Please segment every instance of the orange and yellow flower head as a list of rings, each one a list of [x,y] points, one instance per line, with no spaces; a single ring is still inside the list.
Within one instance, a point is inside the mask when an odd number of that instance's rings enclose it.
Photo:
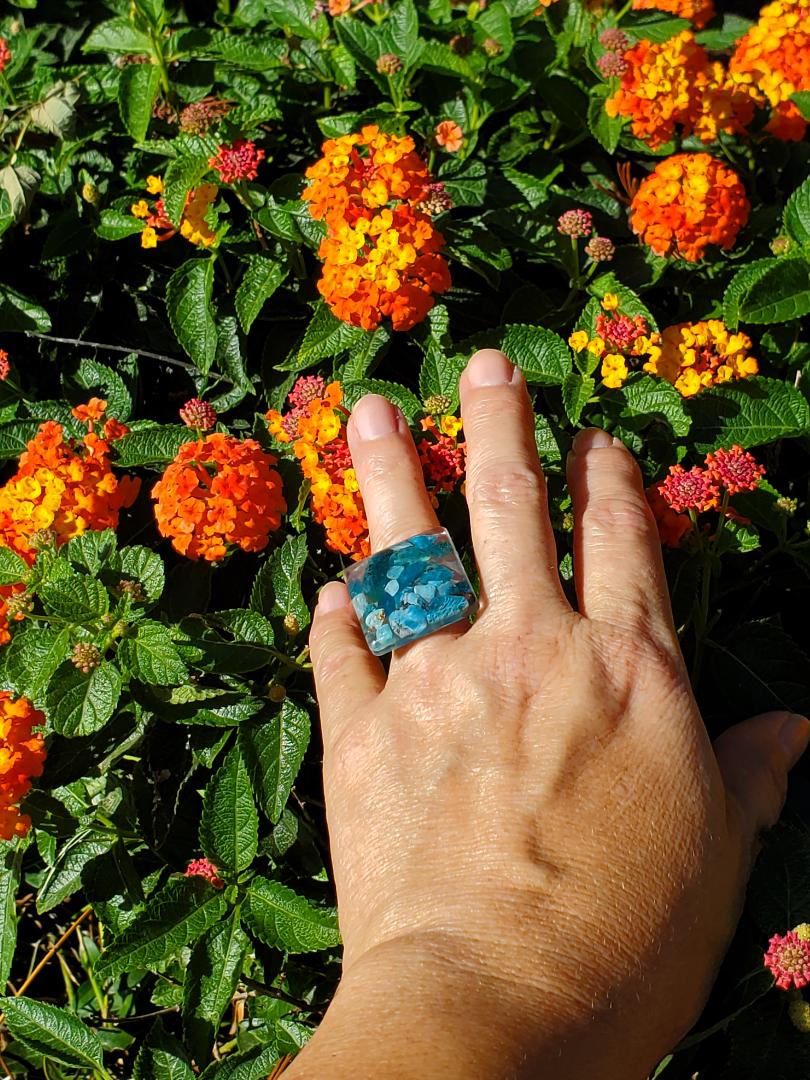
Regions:
[[[236,546],[247,552],[260,551],[267,546],[269,534],[279,528],[282,514],[286,511],[281,478],[273,466],[277,460],[252,439],[241,441],[227,434],[216,432],[183,445],[152,490],[157,524],[160,534],[170,539],[175,550],[193,560],[220,561]]]
[[[17,836],[26,836],[32,822],[28,815],[20,813],[18,804],[31,788],[31,779],[42,775],[46,753],[43,735],[33,729],[45,724],[45,717],[25,698],[12,699],[9,693],[0,690],[0,838],[10,840]]]
[[[692,31],[685,31],[664,42],[654,43],[644,39],[624,52],[622,80],[618,90],[607,101],[605,107],[609,116],[630,117],[633,134],[655,149],[679,135],[695,134],[704,142],[714,141],[720,132],[742,134],[753,116],[754,106],[750,96],[730,79],[719,62],[711,62],[704,48],[697,43]]]
[[[713,0],[633,0],[632,6],[634,10],[645,10],[650,9],[662,11],[691,21],[697,29],[702,29],[714,16],[715,12]]]
[[[318,288],[335,316],[366,330],[375,330],[384,318],[390,319],[394,330],[407,330],[424,318],[434,303],[434,294],[449,290],[451,282],[448,266],[440,251],[445,242],[425,211],[431,186],[427,167],[415,150],[412,138],[388,135],[372,124],[357,133],[324,142],[322,158],[306,170],[310,183],[301,196],[308,204],[312,218],[325,221],[328,231],[318,250],[324,265]]]
[[[658,255],[679,257],[694,262],[704,257],[707,248],[715,244],[725,250],[732,248],[739,232],[748,221],[750,206],[743,184],[734,170],[706,153],[672,155],[660,162],[642,182],[632,200],[630,222],[633,232]]]
[[[310,504],[314,519],[325,529],[327,547],[356,561],[370,554],[367,521],[349,450],[346,428],[349,412],[342,404],[342,389],[338,381],[327,384],[318,376],[306,376],[298,380],[288,398],[291,409],[284,415],[273,409],[266,414],[270,433],[281,443],[291,443],[303,474],[310,486]]]
[[[205,219],[219,191],[216,184],[202,183],[187,193],[178,232],[194,246],[213,247],[218,237]],[[155,248],[158,243],[171,239],[178,230],[167,216],[162,196],[163,182],[161,177],[149,175],[145,186],[149,194],[159,196],[151,207],[147,199],[141,199],[131,205],[130,211],[134,217],[144,220],[145,226],[140,235],[142,248]]]
[[[743,332],[731,332],[720,319],[673,325],[662,331],[659,344],[651,348],[644,370],[666,379],[685,397],[693,396],[705,388],[722,383],[748,378],[758,373],[758,362],[750,353],[752,342]]]
[[[738,42],[729,64],[729,75],[732,81],[751,96],[756,104],[772,111],[766,130],[781,140],[801,140],[805,134],[807,125],[791,96],[798,91],[810,91],[810,0],[778,0],[761,8],[759,19]]]

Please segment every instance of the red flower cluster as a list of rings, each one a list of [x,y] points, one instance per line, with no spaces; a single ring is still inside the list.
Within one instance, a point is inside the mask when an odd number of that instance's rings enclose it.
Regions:
[[[435,493],[440,491],[451,492],[464,477],[466,466],[466,444],[458,441],[457,437],[462,425],[460,419],[452,415],[439,416],[439,423],[431,416],[421,421],[422,430],[433,438],[423,438],[417,444],[417,449],[427,487],[435,506],[437,502]]]
[[[219,172],[220,179],[224,183],[232,183],[242,180],[252,180],[256,178],[259,164],[265,157],[265,151],[256,147],[255,143],[249,140],[239,139],[232,144],[219,146],[217,154],[209,160],[209,166]]]
[[[252,553],[267,546],[269,534],[278,528],[286,508],[280,475],[272,468],[276,459],[265,452],[254,439],[241,441],[225,433],[215,433],[183,445],[152,490],[157,524],[161,535],[170,538],[176,551],[194,560],[218,561],[226,557],[230,544]]]
[[[184,876],[189,877],[196,876],[200,876],[208,880],[214,888],[223,888],[225,884],[224,880],[218,875],[218,869],[211,861],[204,857],[189,862]]]
[[[793,987],[800,989],[810,983],[810,941],[802,938],[793,930],[788,930],[785,935],[774,934],[769,941],[769,947],[763,958],[764,965],[772,972],[777,987],[787,990]]]
[[[7,379],[10,372],[10,363],[8,357],[8,353],[4,350],[0,350],[0,381],[4,381]]]

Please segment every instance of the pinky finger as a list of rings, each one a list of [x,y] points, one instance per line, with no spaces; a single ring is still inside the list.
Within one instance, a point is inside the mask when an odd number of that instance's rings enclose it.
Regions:
[[[344,584],[330,581],[321,591],[309,640],[325,748],[334,745],[353,716],[376,696],[385,686],[385,673],[381,663],[368,649]]]

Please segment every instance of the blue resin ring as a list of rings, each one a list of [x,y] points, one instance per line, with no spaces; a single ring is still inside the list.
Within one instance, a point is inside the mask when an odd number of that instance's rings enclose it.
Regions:
[[[353,606],[370,649],[376,655],[383,655],[470,616],[477,610],[478,601],[449,533],[442,527],[419,534],[376,553],[346,569],[344,576]]]

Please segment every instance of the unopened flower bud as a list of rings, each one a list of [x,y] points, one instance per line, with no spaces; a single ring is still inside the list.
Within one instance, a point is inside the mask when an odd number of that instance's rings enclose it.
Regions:
[[[589,236],[592,230],[592,217],[591,213],[580,208],[574,208],[563,213],[558,219],[557,228],[561,234],[575,238],[580,238]]]
[[[119,591],[123,594],[127,594],[134,603],[142,602],[145,598],[143,588],[140,582],[123,579],[118,584]]]
[[[384,53],[378,58],[376,66],[378,73],[390,76],[396,74],[402,70],[403,65],[401,59],[396,55],[392,53]]]
[[[51,548],[55,544],[56,538],[56,532],[52,529],[45,528],[34,531],[29,538],[29,546],[36,551],[41,551]]]
[[[101,660],[101,653],[97,646],[90,642],[78,642],[73,647],[70,659],[73,664],[77,669],[86,674],[99,667]]]
[[[95,206],[99,204],[101,200],[101,194],[100,189],[90,182],[86,182],[82,185],[81,192],[81,196],[84,201],[89,204]]]
[[[6,604],[6,612],[8,618],[16,621],[20,621],[33,610],[34,604],[33,598],[27,590],[12,593],[7,599]]]
[[[793,928],[795,935],[802,941],[810,941],[810,923],[802,923]]]
[[[468,55],[474,49],[474,39],[469,35],[456,34],[450,39],[449,46],[453,52],[461,56]]]
[[[448,412],[452,403],[448,395],[440,394],[434,394],[425,399],[424,404],[425,412],[434,415],[444,414]]]
[[[614,52],[606,52],[596,61],[598,69],[604,78],[620,78],[625,74],[629,66],[627,62],[621,54]]]
[[[781,496],[776,501],[775,505],[778,510],[788,516],[792,516],[796,511],[798,507],[798,499]],[[810,931],[810,924],[800,924],[805,927]],[[797,933],[799,932],[797,927]]]
[[[623,31],[616,28],[613,28],[603,31],[599,38],[599,42],[605,49],[618,52],[624,51],[629,45],[629,38]]]
[[[612,260],[615,253],[615,246],[611,240],[605,237],[600,237],[594,236],[589,240],[584,249],[586,255],[594,262],[602,262]]]
[[[791,1022],[798,1031],[805,1033],[810,1033],[810,1004],[799,994],[792,995],[788,1005],[788,1015]]]
[[[285,615],[283,622],[284,629],[287,635],[291,637],[297,635],[300,631],[300,623],[297,617],[291,613]]]
[[[452,209],[453,205],[452,198],[442,182],[435,182],[428,185],[422,198],[417,205],[417,209],[433,217]]]
[[[274,703],[280,703],[284,701],[287,695],[286,689],[281,683],[271,682],[268,686],[266,692],[266,696],[268,700]]]
[[[503,51],[503,46],[495,38],[489,37],[482,42],[481,47],[486,56],[490,58],[494,58],[500,55]]]
[[[792,247],[792,242],[789,236],[783,234],[778,236],[772,241],[770,245],[772,252],[776,255],[783,255],[788,253]]]
[[[210,404],[197,398],[193,398],[186,402],[179,412],[180,417],[187,427],[205,431],[212,429],[215,425],[217,420],[217,413]]]

